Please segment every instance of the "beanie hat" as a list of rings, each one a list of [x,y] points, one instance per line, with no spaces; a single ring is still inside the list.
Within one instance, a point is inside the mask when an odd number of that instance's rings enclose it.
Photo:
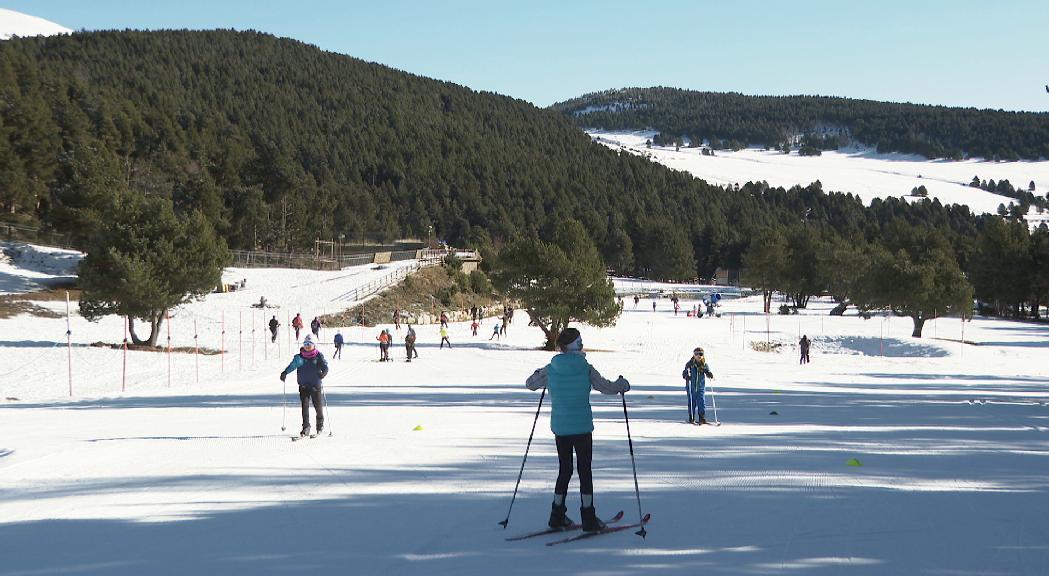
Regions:
[[[314,343],[311,336],[310,335],[306,335],[303,340],[302,345],[305,346],[308,344],[310,345],[314,345]]]
[[[561,332],[556,341],[557,347],[566,352],[576,352],[581,351],[583,346],[580,332],[574,328],[567,328]]]

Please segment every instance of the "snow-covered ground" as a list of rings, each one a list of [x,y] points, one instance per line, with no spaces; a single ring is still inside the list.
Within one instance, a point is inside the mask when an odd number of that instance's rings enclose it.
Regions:
[[[193,355],[174,354],[170,387],[165,354],[129,352],[127,393],[121,393],[122,351],[85,346],[94,340],[120,341],[120,320],[72,321],[73,398],[68,397],[65,321],[19,316],[0,323],[0,576],[51,574],[684,574],[1043,575],[1049,565],[1049,405],[1049,326],[978,318],[967,324],[948,318],[926,324],[925,338],[912,340],[907,319],[830,317],[824,300],[797,316],[763,316],[759,298],[724,300],[720,318],[674,317],[667,299],[629,303],[615,328],[583,329],[589,359],[605,376],[625,375],[634,387],[626,394],[642,510],[653,515],[646,540],[628,531],[552,548],[543,545],[553,537],[507,543],[504,537],[542,527],[548,514],[557,461],[544,405],[507,530],[501,530],[540,398],[522,382],[551,356],[535,348],[542,336],[520,312],[502,341],[489,341],[490,321],[472,338],[465,323],[451,325],[452,349],[440,350],[435,326],[420,327],[420,359],[404,364],[402,347],[393,348],[394,363],[377,363],[376,330],[349,329],[350,343],[326,381],[331,436],[291,443],[300,418],[292,393],[285,412],[279,372],[291,357],[284,329],[277,345],[268,344],[261,325],[269,313],[313,315],[339,307],[348,290],[389,271],[363,267],[334,272],[235,269],[226,280],[247,279],[246,290],[215,295],[176,312],[172,343],[192,346],[192,319],[211,347],[219,337],[215,322],[225,317],[227,355],[200,357],[198,384]],[[623,509],[627,520],[637,519],[638,506],[621,400],[595,394],[595,502],[602,517]],[[686,425],[681,369],[696,344],[705,347],[715,376],[707,417],[716,405],[721,428]],[[236,318],[254,313],[255,346],[236,345]],[[811,365],[798,366],[795,343],[803,332],[814,341]],[[263,314],[248,306],[262,295],[279,307]],[[780,353],[755,352],[750,342],[781,342]],[[579,519],[573,482],[569,516]]]
[[[14,36],[26,37],[43,35],[47,36],[61,34],[70,33],[72,30],[45,19],[3,8],[0,8],[0,40],[7,40]]]
[[[923,185],[928,189],[930,198],[939,198],[943,204],[967,204],[975,213],[995,213],[1000,204],[1008,205],[1012,199],[967,186],[976,175],[983,180],[1009,180],[1014,187],[1026,189],[1031,181],[1035,182],[1037,195],[1044,195],[1049,189],[1049,161],[993,162],[977,160],[955,161],[939,160],[931,161],[917,155],[881,154],[868,150],[838,151],[824,152],[820,157],[803,157],[794,152],[788,155],[776,151],[751,148],[735,151],[716,151],[716,156],[703,156],[699,148],[646,147],[646,142],[655,132],[621,132],[587,131],[596,141],[613,148],[650,156],[652,160],[674,169],[688,172],[711,183],[721,185],[743,184],[749,181],[766,181],[773,186],[789,187],[820,181],[824,191],[852,192],[868,205],[873,198],[909,196],[911,189]],[[1037,214],[1032,208],[1029,219],[1039,222],[1049,220],[1049,215]]]

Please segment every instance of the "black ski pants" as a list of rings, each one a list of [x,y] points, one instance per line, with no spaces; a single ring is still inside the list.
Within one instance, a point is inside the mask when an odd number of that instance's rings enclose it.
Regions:
[[[573,450],[577,459],[576,468],[578,472],[580,483],[580,494],[593,495],[592,464],[592,433],[573,435],[564,435],[554,436],[559,460],[559,471],[554,492],[560,495],[566,495],[573,472]]]
[[[299,386],[299,392],[302,414],[302,423],[304,427],[310,424],[309,409],[310,401],[312,401],[316,414],[317,427],[318,431],[323,427],[324,417],[322,399],[322,391],[320,387]]]

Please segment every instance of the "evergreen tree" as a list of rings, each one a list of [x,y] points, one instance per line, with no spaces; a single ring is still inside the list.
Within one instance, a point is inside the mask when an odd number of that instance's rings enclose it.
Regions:
[[[751,242],[748,250],[743,258],[743,275],[742,282],[763,292],[763,309],[766,314],[770,313],[773,293],[783,282],[783,277],[787,259],[787,243],[782,233],[774,229],[768,229],[755,236]]]
[[[616,302],[614,288],[605,274],[604,266],[596,248],[581,223],[568,219],[555,234],[555,241],[547,243],[535,237],[516,240],[504,247],[493,266],[491,279],[496,288],[521,304],[534,324],[545,333],[545,350],[553,350],[558,334],[572,322],[584,322],[594,326],[612,326],[621,311]]]
[[[230,260],[229,252],[204,215],[197,211],[183,217],[177,217],[169,199],[125,195],[114,207],[90,241],[86,255],[79,266],[79,280],[81,288],[80,312],[87,319],[93,321],[107,315],[115,314],[129,317],[129,332],[134,343],[155,346],[161,325],[170,309],[210,293],[220,283],[222,269]],[[144,339],[139,337],[134,326],[135,318],[150,324],[150,334]]]

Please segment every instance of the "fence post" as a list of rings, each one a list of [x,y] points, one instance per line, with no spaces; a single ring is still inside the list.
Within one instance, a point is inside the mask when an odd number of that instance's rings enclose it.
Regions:
[[[128,316],[124,316],[124,321],[123,353],[122,385],[122,392],[126,392],[126,376],[127,354],[127,348],[128,326],[129,320]]]
[[[71,398],[73,394],[72,389],[71,349],[71,334],[70,321],[69,298],[69,292],[66,290],[66,310],[67,330],[66,334],[67,338],[67,365],[68,375],[69,395]]]
[[[220,344],[220,373],[224,376],[224,361],[225,349],[224,341],[225,336],[224,319],[224,309],[221,313],[221,321]]]
[[[168,367],[167,382],[169,389],[171,386],[171,373],[172,369],[171,362],[171,316],[165,311],[165,318],[167,321],[167,361]]]
[[[194,317],[194,349],[195,371],[195,381],[199,386],[199,346],[197,325],[197,321]]]

